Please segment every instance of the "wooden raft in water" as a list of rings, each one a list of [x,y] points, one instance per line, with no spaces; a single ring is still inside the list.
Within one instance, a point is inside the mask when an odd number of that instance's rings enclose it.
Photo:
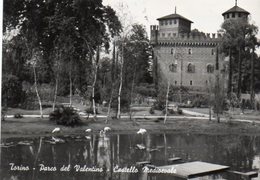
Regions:
[[[191,178],[203,176],[210,175],[223,172],[229,169],[229,166],[226,166],[208,163],[204,162],[196,161],[195,162],[191,162],[180,164],[174,165],[158,166],[157,168],[164,170],[170,169],[174,169],[174,173],[170,174],[177,177],[186,178]]]

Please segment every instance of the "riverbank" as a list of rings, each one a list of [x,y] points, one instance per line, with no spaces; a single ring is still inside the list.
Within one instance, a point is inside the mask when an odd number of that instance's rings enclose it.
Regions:
[[[206,118],[198,117],[179,116],[174,118],[169,118],[165,125],[163,120],[144,118],[136,119],[136,123],[132,120],[123,118],[119,120],[115,119],[110,119],[106,125],[104,118],[99,118],[95,121],[91,119],[82,118],[82,126],[71,127],[59,126],[54,123],[49,121],[48,118],[23,118],[19,119],[15,118],[8,118],[4,121],[1,122],[1,132],[2,138],[36,136],[52,136],[52,130],[56,127],[60,127],[61,131],[58,135],[86,135],[85,130],[89,128],[92,129],[92,133],[99,133],[100,130],[107,126],[111,127],[112,130],[108,133],[117,134],[122,134],[135,133],[141,128],[145,128],[148,133],[185,133],[208,134],[221,134],[256,135],[260,135],[260,125],[259,121],[249,121],[243,122],[234,120],[230,122],[226,120],[222,119],[220,123],[216,122],[216,120],[210,121]]]

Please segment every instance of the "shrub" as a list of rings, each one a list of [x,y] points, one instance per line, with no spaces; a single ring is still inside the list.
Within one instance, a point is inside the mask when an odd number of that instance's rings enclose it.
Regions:
[[[80,118],[77,112],[71,107],[67,107],[59,106],[61,107],[57,107],[52,113],[50,113],[49,119],[50,121],[54,121],[59,125],[72,126],[79,125],[81,122]]]
[[[150,114],[154,114],[155,112],[154,113],[154,108],[152,106],[149,111]]]
[[[181,109],[178,109],[177,113],[180,115],[184,114],[183,113]]]
[[[5,121],[5,117],[8,109],[6,106],[2,106],[1,109],[1,120],[4,121]]]
[[[256,107],[256,108],[259,112],[260,108],[260,102],[257,102]]]
[[[24,97],[24,93],[22,89],[22,83],[19,79],[19,78],[13,75],[3,75],[2,80],[2,104],[9,107],[18,107],[21,102],[22,102]]]
[[[16,113],[14,116],[14,118],[21,119],[19,118],[23,118],[23,115],[19,113]]]
[[[90,114],[94,114],[93,107],[90,107],[86,109],[85,112],[89,115]],[[96,109],[96,114],[100,114],[98,112],[97,106]]]

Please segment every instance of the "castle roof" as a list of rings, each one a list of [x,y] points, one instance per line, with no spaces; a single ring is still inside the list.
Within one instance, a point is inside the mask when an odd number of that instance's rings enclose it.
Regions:
[[[175,13],[176,14],[172,14],[165,16],[163,16],[163,17],[156,19],[160,21],[161,20],[176,19],[182,19],[186,21],[189,21],[190,23],[194,23],[193,22],[186,18],[180,15]]]
[[[235,6],[228,10],[222,14],[223,16],[228,13],[241,12],[241,13],[250,14],[249,12],[241,8],[236,5]]]

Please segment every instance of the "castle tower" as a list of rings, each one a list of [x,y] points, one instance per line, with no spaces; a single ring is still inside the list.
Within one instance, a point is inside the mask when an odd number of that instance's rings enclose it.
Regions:
[[[175,13],[165,16],[162,17],[157,19],[159,22],[159,27],[161,34],[162,37],[175,37],[177,36],[181,33],[190,33],[191,29],[191,23],[193,23],[193,22],[186,18],[176,13],[176,7],[175,9]]]
[[[225,21],[231,19],[243,19],[247,20],[248,19],[248,15],[250,14],[249,12],[237,6],[237,0],[236,0],[235,5],[235,6],[223,13],[222,16],[223,16]]]
[[[176,10],[175,13],[156,19],[159,21],[159,25],[151,25],[151,36],[150,40],[152,47],[153,45],[154,75],[155,83],[159,85],[168,82],[173,86],[180,89],[180,95],[183,88],[199,92],[206,91],[209,86],[214,82],[215,76],[214,76],[216,56],[216,48],[221,39],[221,34],[203,34],[205,33],[197,34],[191,33],[191,25],[193,22],[186,18],[176,13]]]

